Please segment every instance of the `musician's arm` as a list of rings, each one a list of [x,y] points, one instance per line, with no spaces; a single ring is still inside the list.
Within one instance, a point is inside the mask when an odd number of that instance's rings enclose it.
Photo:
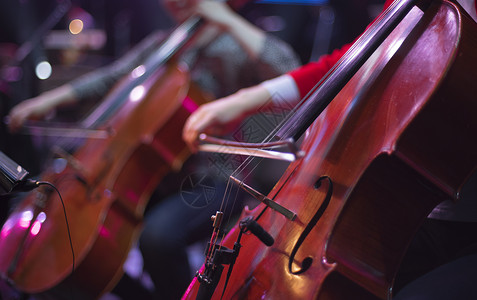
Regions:
[[[111,88],[116,82],[144,60],[150,53],[156,49],[162,37],[160,33],[153,33],[142,41],[120,58],[112,63],[97,69],[51,90],[45,92],[35,97],[23,101],[11,109],[8,118],[9,122],[8,126],[12,132],[18,131],[27,119],[39,119],[43,118],[54,109],[62,105],[74,104],[82,99],[92,97],[103,97]]]

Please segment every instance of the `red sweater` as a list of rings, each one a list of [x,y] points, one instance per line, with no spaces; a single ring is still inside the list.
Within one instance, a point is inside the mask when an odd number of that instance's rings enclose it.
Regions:
[[[300,98],[303,98],[316,84],[334,65],[350,47],[353,44],[351,43],[344,46],[340,49],[334,50],[331,54],[322,56],[317,62],[312,62],[305,65],[289,73],[293,78],[296,83],[300,93]],[[393,0],[386,0],[384,6],[383,11],[392,4]],[[473,3],[476,7],[477,12],[477,0]]]

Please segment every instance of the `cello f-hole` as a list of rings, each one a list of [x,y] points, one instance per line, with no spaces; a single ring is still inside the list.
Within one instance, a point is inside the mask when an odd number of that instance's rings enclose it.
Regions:
[[[327,176],[322,176],[315,182],[314,187],[316,189],[321,189],[323,180],[328,181],[328,189],[325,198],[319,208],[314,215],[301,234],[296,243],[290,255],[288,264],[289,272],[295,275],[301,274],[308,270],[311,266],[313,262],[313,257],[306,257],[303,261],[300,268],[293,272],[293,262],[295,258],[296,254],[306,238],[318,221],[322,216],[329,205],[333,191],[333,187],[331,178]]]

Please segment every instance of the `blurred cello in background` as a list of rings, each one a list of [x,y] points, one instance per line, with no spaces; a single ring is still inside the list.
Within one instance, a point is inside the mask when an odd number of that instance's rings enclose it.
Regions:
[[[300,148],[302,154],[293,162],[268,196],[264,196],[242,183],[243,187],[266,203],[242,215],[246,217],[221,240],[220,212],[215,216],[214,228],[205,263],[185,293],[184,299],[391,299],[394,280],[407,246],[422,222],[437,204],[446,199],[458,200],[460,190],[477,166],[477,143],[473,137],[477,131],[477,104],[475,100],[477,73],[477,24],[454,3],[438,0],[433,1],[403,0],[394,2],[358,40],[324,79],[312,94],[273,136],[281,140],[296,140],[306,132]]]
[[[123,263],[141,228],[143,212],[151,194],[165,175],[179,169],[190,153],[181,138],[181,129],[186,118],[198,105],[206,100],[202,92],[192,86],[187,69],[175,61],[177,57],[201,28],[204,20],[194,16],[178,26],[164,43],[143,65],[139,66],[118,84],[96,109],[81,122],[81,129],[78,133],[89,137],[72,155],[61,149],[55,149],[61,159],[56,161],[41,176],[40,182],[49,182],[60,192],[66,207],[62,207],[62,200],[49,186],[42,186],[22,200],[6,221],[0,234],[0,273],[19,291],[32,294],[47,292],[58,298],[77,297],[83,299],[96,298],[113,288],[123,272]],[[239,4],[230,6],[237,8]]]

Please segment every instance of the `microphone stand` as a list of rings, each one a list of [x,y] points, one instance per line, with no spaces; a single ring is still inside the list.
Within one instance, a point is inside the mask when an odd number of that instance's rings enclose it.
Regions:
[[[206,300],[211,299],[220,280],[224,269],[224,265],[229,265],[229,266],[221,298],[223,297],[230,277],[241,247],[242,247],[240,243],[243,233],[249,231],[267,246],[273,245],[274,241],[272,237],[254,220],[250,217],[241,220],[239,225],[240,231],[232,250],[216,243],[213,238],[217,236],[223,215],[221,211],[211,218],[214,220],[214,232],[211,240],[207,246],[205,267],[202,274],[198,272],[195,274],[200,284],[196,298],[196,300]]]

